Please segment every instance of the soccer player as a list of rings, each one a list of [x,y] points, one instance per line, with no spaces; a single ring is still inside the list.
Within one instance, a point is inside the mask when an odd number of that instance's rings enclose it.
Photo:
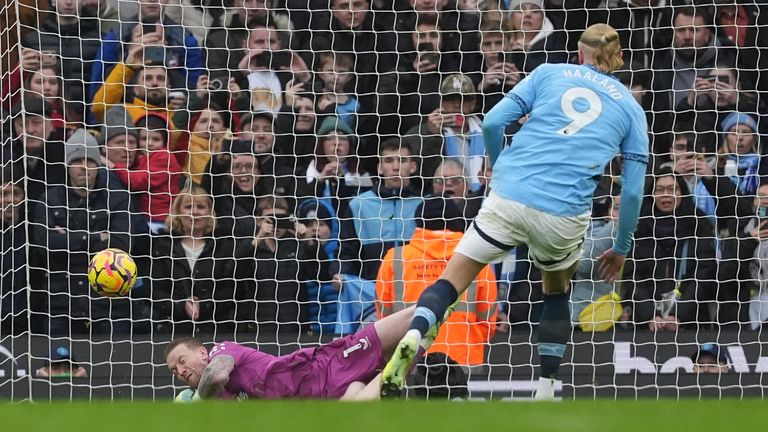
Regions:
[[[196,390],[192,399],[207,399],[216,397],[224,399],[269,398],[333,398],[351,400],[370,400],[379,398],[380,380],[379,372],[408,328],[408,324],[416,307],[411,307],[383,319],[356,333],[318,347],[301,349],[291,354],[278,357],[231,342],[218,343],[209,351],[198,341],[192,338],[183,338],[172,341],[166,349],[165,355],[168,368],[174,376]],[[421,355],[428,350],[437,333],[433,332],[422,341]],[[179,399],[183,401],[189,398],[185,395]]]
[[[617,278],[630,248],[638,217],[648,156],[648,141],[645,114],[632,95],[611,73],[623,64],[619,35],[609,24],[594,24],[583,33],[578,44],[579,65],[563,64],[542,64],[518,84],[487,114],[483,126],[483,135],[494,173],[490,193],[474,222],[461,241],[440,279],[421,293],[411,325],[382,374],[382,396],[399,395],[422,338],[466,288],[486,264],[501,261],[515,245],[527,244],[534,263],[542,271],[544,302],[538,333],[540,373],[535,399],[554,399],[554,383],[571,330],[568,300],[570,281],[581,254],[580,249],[588,226],[592,196],[607,163],[620,151],[623,158],[621,206],[617,234],[612,247],[598,258],[601,275],[609,284]],[[509,146],[504,146],[505,128],[527,114],[528,118]]]

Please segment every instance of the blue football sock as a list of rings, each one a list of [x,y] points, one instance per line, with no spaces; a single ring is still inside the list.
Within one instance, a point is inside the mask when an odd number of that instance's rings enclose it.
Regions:
[[[441,319],[450,305],[454,303],[458,298],[458,294],[454,286],[446,280],[439,279],[422,293],[417,303],[417,308],[411,324],[410,329],[419,331],[422,336],[428,332],[429,328],[435,325],[438,319]]]
[[[538,351],[540,358],[540,376],[554,379],[559,369],[571,331],[570,314],[568,303],[568,294],[544,295],[544,305],[538,331]]]

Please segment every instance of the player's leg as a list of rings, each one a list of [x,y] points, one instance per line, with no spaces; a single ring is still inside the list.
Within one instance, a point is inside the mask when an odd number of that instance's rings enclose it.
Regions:
[[[396,347],[405,335],[408,330],[416,309],[415,305],[403,310],[383,318],[373,324],[382,346],[382,352],[386,358],[390,358]],[[436,328],[434,332],[430,330],[422,341],[421,345],[424,349],[424,351],[428,350],[437,334]],[[447,312],[439,323],[441,325],[450,314]],[[451,307],[448,312],[452,312]]]
[[[382,396],[391,396],[399,394],[418,350],[419,344],[423,337],[444,318],[447,310],[456,302],[487,263],[500,261],[523,235],[513,222],[519,214],[518,210],[519,204],[503,200],[492,194],[485,202],[473,224],[462,239],[439,279],[421,294],[408,331],[399,343],[382,374]]]
[[[374,323],[377,335],[380,341],[383,353],[385,357],[389,358],[394,350],[398,343],[403,337],[408,330],[416,308],[416,306],[411,306],[379,320]]]
[[[530,255],[536,266],[542,270],[543,307],[538,329],[538,351],[540,359],[540,376],[535,398],[545,400],[554,398],[554,384],[571,332],[569,301],[569,294],[571,279],[581,257],[581,246],[588,224],[589,216],[571,217],[558,217],[535,211],[530,221],[535,225],[529,238]]]
[[[486,264],[480,263],[457,252],[449,261],[439,280],[427,288],[421,295],[416,305],[385,318],[375,323],[379,336],[382,341],[383,346],[388,347],[390,341],[392,350],[406,333],[417,325],[422,335],[426,334],[431,326],[444,320],[446,312],[471,283]],[[420,325],[420,322],[425,320],[422,314],[420,317],[419,309],[427,307],[435,315],[435,319],[426,320],[426,325]]]
[[[348,388],[347,393],[340,400],[352,401],[356,401],[379,400],[380,398],[381,374],[378,374],[373,380],[366,385],[361,382],[355,382]]]
[[[449,307],[457,301],[487,263],[469,257],[459,252],[455,252],[449,261],[439,279],[431,285],[420,295],[409,330],[417,330],[420,337],[426,334],[429,329],[442,319]]]
[[[410,307],[373,323],[382,348],[382,353],[385,358],[391,359],[396,348],[403,339],[409,327],[417,306]],[[458,301],[450,306],[443,316],[435,326],[431,327],[419,343],[416,349],[416,356],[422,355],[428,351],[436,338],[440,326],[445,322],[455,309]],[[377,399],[382,375],[378,375],[375,385]],[[369,384],[368,387],[373,387],[373,384]]]
[[[483,268],[490,262],[499,262],[515,246],[508,239],[520,238],[520,233],[499,215],[494,207],[488,208],[484,205],[475,221],[460,242],[439,279],[425,290],[420,296],[408,334],[420,338],[443,317],[447,309],[456,302]],[[499,199],[492,195],[485,203],[496,203]]]
[[[569,303],[569,292],[571,279],[578,263],[573,264],[565,270],[553,271],[542,271],[543,307],[538,330],[538,350],[540,361],[540,376],[535,399],[550,400],[554,398],[554,384],[568,341],[571,331],[571,327]]]
[[[421,295],[413,312],[414,316],[405,335],[401,337],[389,361],[383,371],[381,394],[384,397],[398,396],[408,374],[421,346],[426,349],[433,342],[437,328],[447,317],[446,313],[452,305],[456,302],[486,264],[478,262],[459,253],[454,253],[440,279],[426,289]]]
[[[359,400],[379,400],[381,377],[380,373],[371,378],[371,372],[381,368],[381,360],[377,360],[373,366],[372,356],[364,352],[358,344],[361,339],[369,339],[381,354],[373,357],[378,358],[389,359],[396,347],[407,331],[417,306],[411,306],[379,320],[373,324],[373,328],[368,327],[353,335],[346,338],[350,341],[344,344],[342,340],[333,342],[339,345],[336,349],[343,352],[342,356],[334,356],[345,363],[340,366],[341,372],[334,374],[337,378],[342,375],[348,376],[349,383],[340,399],[348,401]],[[430,345],[422,345],[422,353],[427,351]],[[376,341],[370,335],[371,330],[375,331]]]
[[[366,387],[365,383],[359,381],[355,381],[350,384],[345,393],[339,400],[345,401],[362,400],[375,400],[375,398],[366,399],[362,399],[361,395]],[[375,396],[379,396],[377,391]],[[380,373],[377,377],[380,377]]]

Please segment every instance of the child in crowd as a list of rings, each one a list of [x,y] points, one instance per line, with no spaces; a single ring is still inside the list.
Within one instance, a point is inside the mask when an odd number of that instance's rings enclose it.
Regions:
[[[224,111],[211,103],[210,106],[204,109],[191,119],[189,128],[191,132],[188,143],[188,155],[184,164],[185,171],[194,183],[200,184],[206,168],[213,155],[220,153],[224,139],[231,134],[228,129],[228,119]]]
[[[113,170],[130,191],[140,193],[139,203],[140,209],[148,220],[151,233],[158,233],[164,230],[165,222],[170,210],[171,203],[180,190],[182,181],[182,168],[168,150],[169,132],[167,119],[158,113],[153,113],[139,119],[136,124],[139,137],[138,144],[139,150],[133,163],[130,168],[120,164],[115,164]]]
[[[345,122],[350,128],[355,129],[357,122],[357,115],[361,110],[358,100],[354,93],[354,59],[351,54],[339,53],[324,53],[319,55],[319,65],[318,75],[322,83],[321,95],[317,101],[317,113],[335,114]]]

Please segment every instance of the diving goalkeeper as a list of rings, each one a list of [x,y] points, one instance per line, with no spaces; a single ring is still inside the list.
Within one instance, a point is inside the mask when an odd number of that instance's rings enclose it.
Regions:
[[[356,333],[321,346],[301,349],[285,356],[275,356],[231,342],[218,343],[209,351],[198,341],[192,338],[176,339],[169,344],[165,352],[166,363],[172,374],[195,390],[194,399],[208,399],[212,398],[231,399],[261,398],[268,399],[293,398],[324,398],[350,400],[373,400],[379,398],[380,378],[379,371],[383,368],[396,346],[408,329],[415,307],[411,307],[387,317]],[[419,352],[422,356],[434,340],[436,330],[423,340]]]

